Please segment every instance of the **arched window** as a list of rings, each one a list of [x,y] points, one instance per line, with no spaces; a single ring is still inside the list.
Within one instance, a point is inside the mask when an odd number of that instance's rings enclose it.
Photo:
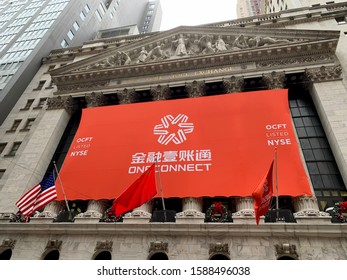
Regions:
[[[94,258],[92,259],[97,260],[111,260],[112,258],[112,256],[110,252],[108,251],[102,251],[98,253],[94,256]]]
[[[10,260],[12,255],[12,251],[11,249],[8,249],[4,250],[4,251],[0,253],[0,260]]]
[[[52,250],[48,252],[44,255],[43,260],[59,260],[60,254],[58,250]]]
[[[149,260],[169,260],[169,259],[166,253],[162,252],[158,252],[153,254],[149,257]]]
[[[221,254],[215,254],[213,255],[208,259],[213,260],[230,260],[230,259],[227,255]]]
[[[276,259],[279,260],[296,260],[296,259],[290,256],[289,256],[283,255],[285,256],[282,256]]]

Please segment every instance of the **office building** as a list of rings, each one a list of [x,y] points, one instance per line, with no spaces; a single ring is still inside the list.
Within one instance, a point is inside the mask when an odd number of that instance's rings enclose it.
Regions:
[[[52,49],[74,47],[94,38],[99,30],[129,25],[136,25],[143,28],[143,18],[148,9],[148,0],[111,1],[113,0],[91,1],[81,0],[77,1],[63,0],[54,1],[50,0],[14,0],[14,1],[0,1],[0,120],[1,124],[37,71],[43,57],[47,56]],[[153,22],[160,22],[155,15],[146,27],[146,31],[159,30],[158,25]],[[135,2],[138,9],[133,9]],[[157,3],[154,7],[161,6]]]
[[[245,0],[247,1],[238,0],[237,3],[237,17],[240,18],[253,16],[260,15],[261,11],[261,4],[262,0]]]
[[[267,13],[265,14],[278,12],[289,9],[294,9],[304,7],[312,7],[329,4],[340,3],[345,1],[341,0],[332,1],[320,0],[261,0],[262,8],[262,13]]]

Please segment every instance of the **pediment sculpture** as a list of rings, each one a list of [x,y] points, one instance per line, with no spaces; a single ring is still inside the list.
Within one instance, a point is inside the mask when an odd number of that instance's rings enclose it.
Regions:
[[[245,49],[257,48],[277,44],[303,41],[303,39],[292,39],[278,38],[267,36],[263,36],[257,35],[253,36],[241,34],[233,35],[221,35],[207,34],[201,35],[195,34],[179,34],[169,38],[165,38],[158,42],[142,45],[141,47],[129,50],[118,50],[112,55],[98,62],[79,69],[80,70],[103,69],[110,67],[141,64],[167,60],[206,55],[229,51],[235,51]]]

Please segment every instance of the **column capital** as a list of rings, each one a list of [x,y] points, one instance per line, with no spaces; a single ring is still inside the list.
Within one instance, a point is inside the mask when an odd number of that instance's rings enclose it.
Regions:
[[[244,79],[245,78],[241,77],[232,76],[231,78],[227,79],[223,79],[223,84],[225,92],[226,93],[240,92],[243,90],[244,84]]]
[[[342,68],[340,64],[339,65],[329,66],[322,66],[318,68],[308,69],[307,68],[305,72],[306,76],[311,82],[316,83],[330,81],[341,80],[342,78]]]
[[[135,102],[136,94],[136,93],[135,89],[128,89],[126,88],[122,91],[117,92],[117,94],[120,104],[129,104]]]
[[[279,72],[273,71],[273,72],[265,74],[264,73],[262,78],[265,84],[268,88],[269,89],[282,89],[284,88],[285,74],[284,72]]]
[[[150,88],[150,92],[153,98],[153,100],[165,100],[169,99],[170,95],[170,90],[169,85],[163,86],[159,85],[156,87],[152,87]]]
[[[101,106],[103,106],[107,104],[107,100],[106,96],[102,93],[98,93],[93,92],[86,94],[85,97],[88,109],[89,108]]]
[[[190,97],[200,97],[206,95],[206,85],[204,81],[195,81],[194,79],[194,81],[185,85],[185,89]]]
[[[73,96],[56,96],[58,97],[54,97],[48,98],[47,103],[47,109],[45,110],[54,110],[65,109],[71,116],[77,108],[77,106],[76,101],[71,97]]]

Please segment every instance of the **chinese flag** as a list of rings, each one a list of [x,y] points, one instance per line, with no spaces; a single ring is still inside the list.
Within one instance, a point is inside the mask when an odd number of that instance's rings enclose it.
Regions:
[[[109,213],[109,214],[113,214],[117,217],[142,205],[154,197],[157,193],[156,185],[155,180],[155,164],[154,164],[149,168],[131,185],[117,198],[115,200]]]
[[[252,195],[254,200],[254,207],[257,226],[259,224],[260,216],[265,215],[269,208],[273,192],[273,168],[274,162],[273,160],[268,171],[264,176],[257,188],[253,191]]]

